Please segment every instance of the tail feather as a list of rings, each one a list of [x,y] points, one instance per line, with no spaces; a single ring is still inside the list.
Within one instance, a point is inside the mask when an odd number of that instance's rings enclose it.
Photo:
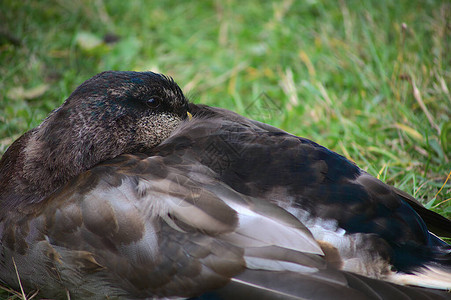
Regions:
[[[408,194],[401,190],[393,188],[394,192],[398,195],[411,206],[424,221],[430,231],[441,237],[451,238],[451,220],[448,219],[439,214],[432,211],[426,208],[417,200]]]
[[[411,274],[399,273],[392,274],[386,279],[397,284],[406,285],[411,285],[429,288],[447,290],[451,290],[451,268],[442,265],[436,264],[432,265],[432,264],[415,271]]]

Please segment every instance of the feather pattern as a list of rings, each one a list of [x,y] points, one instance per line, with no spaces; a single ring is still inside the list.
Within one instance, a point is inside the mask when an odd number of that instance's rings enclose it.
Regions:
[[[285,299],[449,299],[449,293],[442,290],[451,288],[450,247],[431,233],[421,216],[443,231],[448,220],[427,213],[416,200],[374,178],[343,157],[309,140],[294,136],[274,127],[248,119],[226,110],[188,103],[172,79],[155,73],[107,72],[92,78],[76,90],[61,108],[54,111],[42,125],[26,134],[11,146],[0,162],[0,280],[12,286],[18,286],[15,268],[26,290],[38,289],[44,297],[63,298],[68,294],[73,298],[187,298],[191,297]],[[71,152],[74,126],[83,137],[83,127],[91,138],[86,148],[78,144],[77,156],[65,156],[65,152],[50,151],[49,136],[56,136]],[[157,108],[144,108],[142,100],[151,96],[162,101]],[[33,176],[43,176],[54,169],[49,184],[42,178],[31,183]],[[49,165],[42,173],[35,163],[40,159]],[[65,164],[63,171],[50,164],[58,161]],[[186,116],[188,110],[193,116],[190,121]],[[62,121],[64,129],[55,129]],[[108,127],[93,131],[96,126]]]

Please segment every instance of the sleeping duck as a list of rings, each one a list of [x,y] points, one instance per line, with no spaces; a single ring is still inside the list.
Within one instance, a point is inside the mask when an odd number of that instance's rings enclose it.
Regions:
[[[451,299],[451,247],[428,230],[450,237],[451,221],[424,208],[409,195],[376,179],[345,158],[307,139],[295,136],[274,127],[246,118],[227,110],[189,103],[175,82],[164,75],[148,72],[109,72],[97,75],[80,85],[60,107],[55,110],[37,127],[24,134],[10,146],[0,161],[0,282],[27,292],[38,290],[41,296],[55,299],[176,298],[202,297],[212,299]]]

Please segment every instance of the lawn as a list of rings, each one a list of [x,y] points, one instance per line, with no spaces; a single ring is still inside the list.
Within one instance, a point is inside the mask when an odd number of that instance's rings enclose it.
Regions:
[[[234,1],[74,1],[70,0],[38,1],[2,0],[0,7],[0,156],[20,134],[40,123],[50,111],[60,105],[79,84],[99,72],[106,70],[152,70],[172,76],[193,102],[223,107],[313,140],[353,160],[362,168],[382,180],[415,196],[427,207],[451,218],[451,30],[451,4],[447,1]],[[4,291],[0,298],[9,298]]]

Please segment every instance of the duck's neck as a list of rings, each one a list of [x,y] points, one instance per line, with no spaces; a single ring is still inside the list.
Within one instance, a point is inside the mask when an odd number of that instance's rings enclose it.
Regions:
[[[63,148],[65,140],[56,140],[52,141],[38,138],[37,134],[32,134],[22,149],[23,162],[18,162],[21,166],[22,172],[20,180],[25,190],[22,192],[33,192],[41,197],[44,197],[65,183],[71,178],[83,171],[82,164],[76,156],[72,154],[73,152]],[[75,148],[70,150],[76,151]]]
[[[77,175],[90,168],[99,162],[120,155],[120,146],[106,142],[100,150],[89,141],[93,138],[86,134],[76,140],[77,132],[58,134],[62,132],[53,132],[53,136],[47,131],[44,138],[42,134],[43,129],[38,127],[26,133],[11,145],[0,160],[0,209],[11,208],[17,205],[33,203],[37,203]]]
[[[0,208],[4,211],[8,208],[13,207],[18,204],[33,199],[38,199],[42,198],[49,187],[48,183],[41,185],[30,185],[28,182],[28,176],[25,176],[24,167],[26,164],[26,156],[24,151],[31,137],[35,131],[35,129],[24,134],[11,145],[3,155],[0,161]]]

